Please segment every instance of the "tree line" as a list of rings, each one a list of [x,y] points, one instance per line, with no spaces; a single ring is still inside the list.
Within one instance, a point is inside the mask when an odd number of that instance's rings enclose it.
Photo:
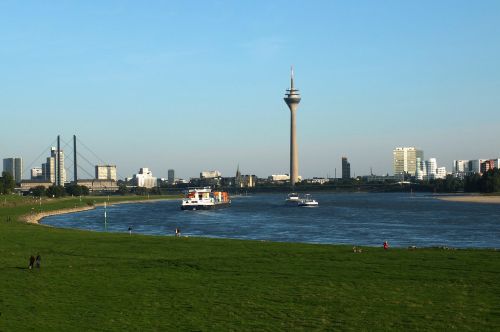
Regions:
[[[64,187],[62,186],[58,186],[54,185],[47,188],[43,186],[38,186],[31,189],[30,192],[33,196],[39,197],[44,196],[55,198],[63,197],[68,195],[71,196],[85,196],[89,195],[89,188],[85,186],[76,185],[72,184]]]
[[[436,192],[458,192],[462,191],[467,192],[472,192],[491,193],[500,192],[500,171],[497,167],[489,170],[481,175],[476,173],[465,177],[463,180],[457,178],[449,175],[444,179],[437,179],[429,182],[429,186]]]

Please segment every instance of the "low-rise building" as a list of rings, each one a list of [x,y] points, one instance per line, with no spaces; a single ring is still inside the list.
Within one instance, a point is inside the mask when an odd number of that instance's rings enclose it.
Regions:
[[[200,178],[203,179],[208,179],[219,178],[222,176],[220,171],[214,170],[210,171],[202,171],[200,174]]]
[[[361,179],[366,182],[396,182],[401,180],[401,177],[399,176],[383,175],[376,175],[372,174],[370,175],[362,176]]]
[[[288,174],[274,174],[270,176],[269,175],[268,180],[270,182],[283,182],[290,181],[290,175]],[[298,182],[302,181],[302,178],[299,174],[298,178]]]
[[[304,180],[304,182],[312,184],[321,184],[321,185],[329,182],[330,180],[328,178],[324,178],[314,177],[312,179],[308,179]]]
[[[117,181],[117,170],[116,165],[96,165],[95,168],[95,178],[101,180],[112,180]]]
[[[35,168],[31,168],[30,174],[31,176],[31,180],[43,180],[43,172],[42,167],[33,167]]]
[[[88,188],[89,188],[89,192],[97,192],[104,193],[109,192],[109,193],[118,191],[119,187],[118,186],[117,181],[113,180],[101,179],[78,179],[77,181],[77,185],[84,186]]]
[[[28,192],[32,189],[40,186],[45,188],[46,189],[52,186],[53,184],[52,182],[44,180],[23,180],[20,182],[20,186],[21,192]]]
[[[290,178],[289,174],[274,174],[270,176],[269,175],[268,180],[273,182],[288,181],[290,180]]]
[[[495,168],[499,168],[498,167],[500,160],[500,159],[491,159],[487,160],[484,160],[481,164],[481,173],[485,173]]]

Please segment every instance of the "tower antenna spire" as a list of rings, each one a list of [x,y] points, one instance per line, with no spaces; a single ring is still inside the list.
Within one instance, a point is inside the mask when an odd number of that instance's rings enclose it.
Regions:
[[[294,75],[293,64],[291,67],[291,90],[294,90]]]

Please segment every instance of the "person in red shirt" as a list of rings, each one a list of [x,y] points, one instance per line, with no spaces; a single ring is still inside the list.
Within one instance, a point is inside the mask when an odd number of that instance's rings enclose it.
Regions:
[[[387,241],[384,241],[383,246],[384,250],[387,250],[389,246]]]

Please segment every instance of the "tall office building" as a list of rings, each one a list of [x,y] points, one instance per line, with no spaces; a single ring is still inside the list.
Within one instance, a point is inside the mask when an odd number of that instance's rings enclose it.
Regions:
[[[471,170],[469,170],[470,161],[468,160],[453,160],[453,166],[452,168],[454,173],[467,173]]]
[[[8,173],[11,174],[14,179],[16,183],[20,183],[22,179],[22,175],[23,165],[22,158],[7,158],[3,159],[3,171]]]
[[[350,179],[351,177],[350,167],[350,163],[348,161],[346,157],[342,157],[342,179]]]
[[[416,147],[398,147],[393,150],[393,163],[394,175],[399,175],[408,174],[412,176],[416,176],[417,162],[417,158],[420,158],[420,160],[423,160],[423,151],[415,148]]]
[[[173,185],[175,181],[175,173],[174,169],[169,169],[168,171],[168,175],[167,180],[169,185]]]
[[[56,169],[55,162],[55,158],[53,157],[48,157],[45,164],[44,162],[42,165],[42,176],[44,180],[53,183],[55,183],[56,176],[55,175],[55,167]]]
[[[117,172],[116,165],[96,165],[95,168],[95,178],[99,180],[112,180],[117,181]]]
[[[469,165],[469,171],[472,173],[481,173],[481,164],[487,159],[477,159],[473,160],[470,160]]]
[[[63,150],[60,150],[60,163],[59,167],[56,166],[58,157],[58,153],[56,148],[52,146],[51,151],[51,155],[47,159],[46,163],[42,164],[42,173],[44,181],[49,181],[56,184],[58,173],[59,172],[61,179],[61,183],[63,186],[66,181],[66,172],[64,166],[64,154]]]

